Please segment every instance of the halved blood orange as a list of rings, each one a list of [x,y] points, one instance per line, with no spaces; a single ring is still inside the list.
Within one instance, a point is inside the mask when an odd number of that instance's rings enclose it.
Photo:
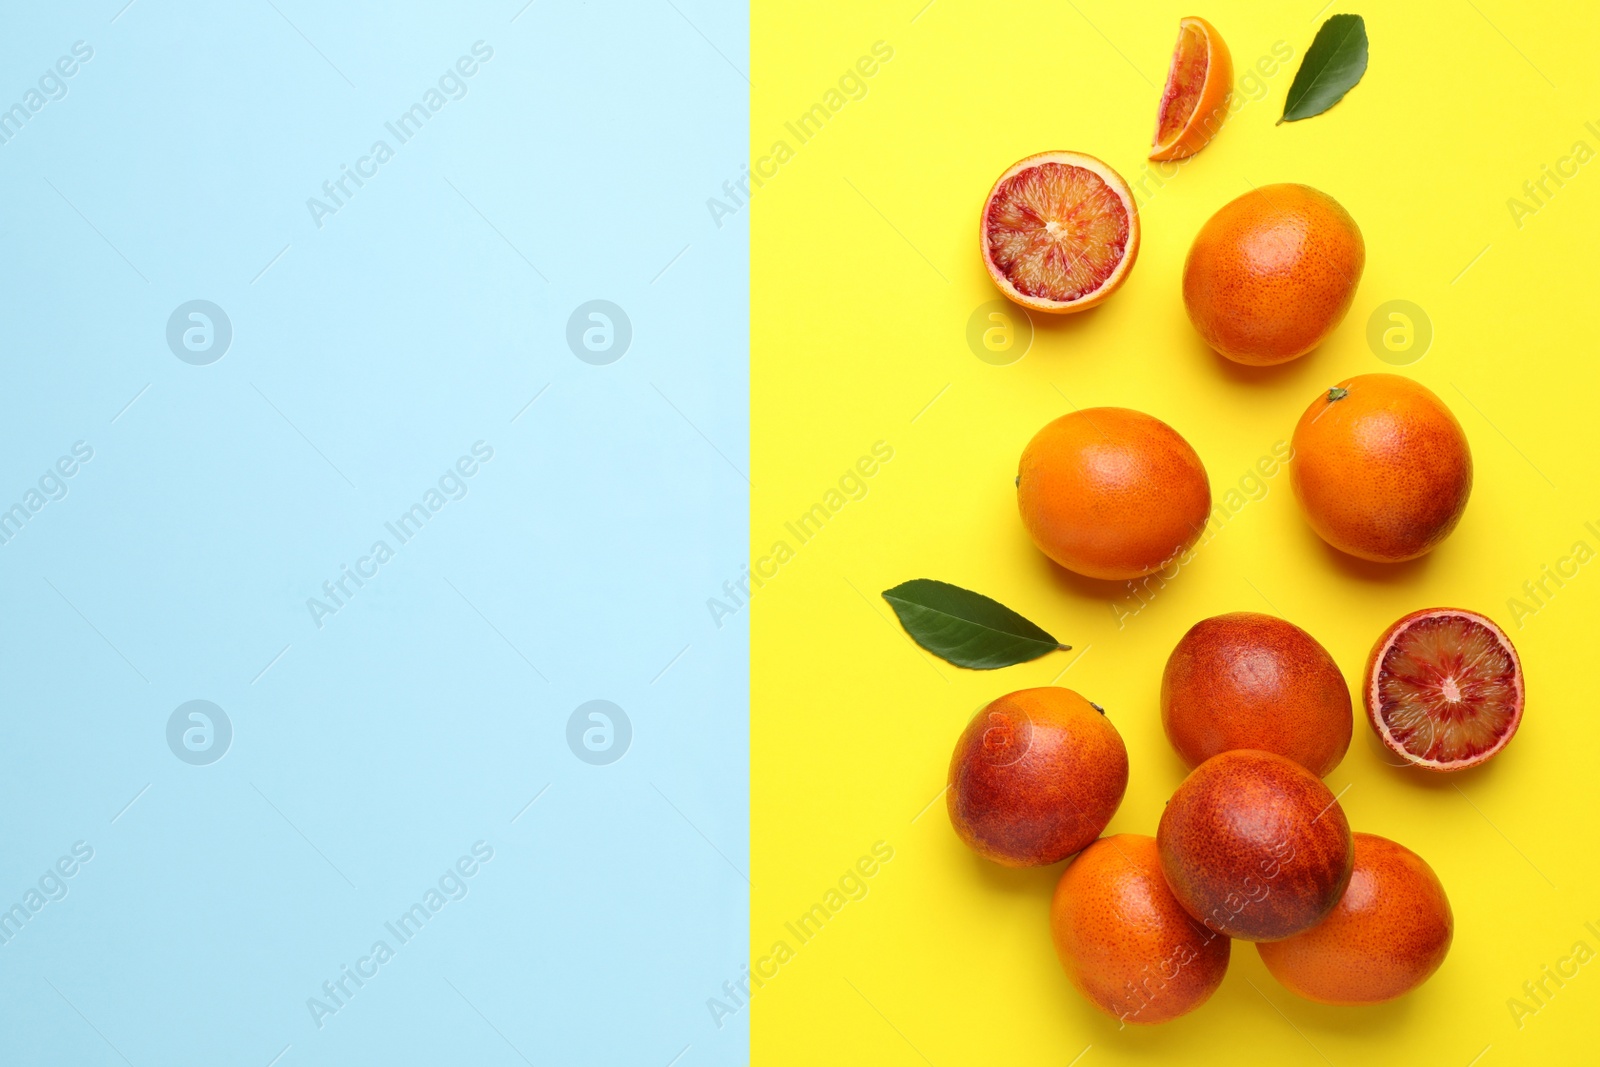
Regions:
[[[1220,34],[1205,19],[1187,16],[1180,21],[1180,32],[1159,106],[1150,160],[1178,160],[1197,154],[1220,129],[1227,116],[1233,74],[1230,53]]]
[[[1030,309],[1050,313],[1071,313],[1095,306],[1120,287],[1137,256],[1140,236],[1137,209],[1130,188],[1110,166],[1089,155],[1055,150],[1030,156],[1009,167],[997,180],[986,199],[980,221],[980,244],[984,263],[993,281],[1008,298]]]
[[[1438,608],[1412,612],[1389,627],[1370,651],[1365,676],[1365,704],[1370,724],[1388,748],[1411,764],[1436,771],[1456,771],[1481,764],[1506,746],[1517,730],[1524,712],[1525,688],[1519,657],[1506,634],[1486,616],[1460,609]]]

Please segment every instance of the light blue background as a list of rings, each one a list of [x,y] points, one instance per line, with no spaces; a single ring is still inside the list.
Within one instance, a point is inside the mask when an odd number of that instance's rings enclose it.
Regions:
[[[748,156],[745,10],[722,0],[413,4],[111,0],[12,7],[0,43],[0,107],[18,100],[78,40],[93,58],[0,151],[0,299],[6,328],[0,418],[0,509],[17,501],[80,439],[95,454],[0,552],[0,909],[18,901],[79,840],[95,855],[0,951],[0,1062],[24,1064],[733,1064],[747,1059],[747,1012],[717,1031],[705,1005],[745,958],[748,883],[746,614],[714,627],[704,604],[747,558],[747,218],[712,225],[705,203]],[[632,746],[618,763],[591,767],[567,748],[566,718],[589,699],[614,700],[633,721]],[[211,766],[187,766],[166,746],[167,717],[191,698],[216,702],[233,723],[232,748]],[[632,320],[633,343],[620,362],[593,367],[566,347],[567,316],[589,299],[614,300]],[[214,300],[232,320],[232,347],[208,367],[179,361],[164,340],[168,315],[190,299]],[[480,839],[495,855],[408,945],[383,930]],[[384,530],[479,440],[495,455],[408,545]],[[407,145],[384,130],[480,39],[494,55]],[[319,630],[305,602],[381,537],[397,555]],[[382,137],[397,153],[319,230],[305,202]],[[382,937],[398,952],[319,1029],[306,1002]]]

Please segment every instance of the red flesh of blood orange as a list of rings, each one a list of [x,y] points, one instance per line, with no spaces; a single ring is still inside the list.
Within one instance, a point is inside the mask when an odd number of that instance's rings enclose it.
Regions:
[[[1410,763],[1435,771],[1455,771],[1483,763],[1507,744],[1521,723],[1525,694],[1519,656],[1504,632],[1485,616],[1459,609],[1426,609],[1404,617],[1386,630],[1369,655],[1364,696],[1370,723],[1386,746]]]
[[[995,184],[985,204],[980,226],[983,260],[992,278],[1007,296],[1029,308],[1054,313],[1074,312],[1096,305],[1121,285],[1137,254],[1139,239],[1137,210],[1130,190],[1113,169],[1093,157],[1071,152],[1049,152],[1030,157],[1009,168]]]
[[[1209,65],[1205,41],[1199,30],[1186,25],[1181,27],[1179,41],[1174,51],[1168,78],[1159,107],[1156,144],[1161,147],[1172,143],[1194,114],[1204,86]]]
[[[1199,152],[1219,130],[1228,113],[1232,76],[1231,55],[1220,34],[1204,19],[1189,17],[1182,20],[1166,84],[1159,104],[1156,130],[1150,158],[1159,161],[1181,160]]]

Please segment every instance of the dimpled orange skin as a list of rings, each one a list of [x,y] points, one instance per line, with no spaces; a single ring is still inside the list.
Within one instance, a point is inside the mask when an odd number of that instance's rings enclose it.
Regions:
[[[1443,963],[1453,939],[1453,916],[1444,888],[1430,866],[1407,848],[1375,834],[1354,834],[1354,872],[1341,902],[1324,923],[1287,940],[1257,946],[1261,959],[1276,979],[1295,994],[1320,1003],[1334,1005],[1371,1005],[1394,999],[1422,985]]]
[[[1323,778],[1345,757],[1353,731],[1353,704],[1346,681],[1332,657],[1309,633],[1285,620],[1261,613],[1239,612],[1201,620],[1183,636],[1169,658],[1161,681],[1162,726],[1176,751],[1191,769],[1220,752],[1248,747],[1283,755]]]
[[[1025,867],[1054,864],[1084,848],[1101,833],[1119,806],[1128,781],[1128,755],[1119,733],[1102,712],[1080,695],[1064,688],[1043,687],[1006,694],[977,712],[958,740],[949,766],[947,804],[951,822],[960,838],[977,853],[1004,866]]]
[[[1352,842],[1348,823],[1332,792],[1309,771],[1282,756],[1257,750],[1233,750],[1216,755],[1191,772],[1166,804],[1157,833],[1163,871],[1175,896],[1189,913],[1213,929],[1245,941],[1273,941],[1292,936],[1322,921],[1338,903],[1351,874]]]
[[[1365,263],[1364,241],[1356,223],[1338,202],[1318,190],[1299,184],[1276,184],[1251,191],[1225,205],[1204,224],[1191,247],[1184,266],[1183,297],[1190,320],[1207,344],[1224,356],[1242,364],[1262,366],[1288,362],[1314,349],[1343,319],[1351,306]]]
[[[1197,541],[1209,517],[1211,498],[1206,472],[1195,450],[1171,427],[1147,414],[1123,408],[1093,408],[1065,415],[1044,426],[1031,440],[1021,456],[1017,480],[1018,504],[1023,523],[1037,546],[1056,563],[1079,574],[1098,579],[1126,580],[1146,575],[1171,564]]]
[[[1202,1005],[1224,979],[1230,956],[1231,940],[1196,923],[1173,897],[1161,872],[1156,841],[1147,835],[1121,834],[1095,841],[1065,869],[1053,895],[1050,913],[1051,933],[1060,961],[1074,987],[1100,1010],[1131,1025],[1165,1023]]]
[[[1425,555],[1454,530],[1466,508],[1474,479],[1470,448],[1458,420],[1434,393],[1410,379],[1390,374],[1369,374],[1350,378],[1318,396],[1300,419],[1292,439],[1291,484],[1302,511],[1315,532],[1336,549],[1373,562],[1399,562]]]

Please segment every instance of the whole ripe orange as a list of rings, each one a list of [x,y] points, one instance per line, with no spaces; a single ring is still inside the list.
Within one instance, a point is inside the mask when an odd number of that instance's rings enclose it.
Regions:
[[[1161,719],[1167,736],[1190,769],[1222,751],[1245,748],[1273,752],[1295,761],[1321,778],[1331,772],[1347,752],[1353,729],[1353,704],[1345,679],[1331,656],[1309,633],[1285,620],[1260,613],[1239,612],[1201,620],[1183,636],[1168,659],[1161,684]]]
[[[1325,1004],[1366,1005],[1390,1000],[1417,988],[1438,969],[1447,955],[1453,936],[1453,916],[1445,891],[1431,867],[1411,850],[1380,836],[1360,832],[1354,835],[1354,867],[1350,882],[1338,906],[1323,923],[1286,940],[1256,945],[1263,962],[1278,981],[1302,997]]]
[[[1339,902],[1351,873],[1352,845],[1348,822],[1334,795],[1309,771],[1282,756],[1257,750],[1231,750],[1213,757],[1192,771],[1169,800],[1160,819],[1157,836],[1163,871],[1175,896],[1189,913],[1212,929],[1246,941],[1272,941],[1292,936],[1321,922]]]
[[[1128,759],[1121,736],[1099,708],[1068,688],[1044,687],[1006,694],[976,713],[957,741],[948,772],[947,806],[954,830],[969,847],[992,861],[1011,867],[1043,866],[1055,863],[1083,849],[1101,833],[1119,806],[1128,781]]]
[[[1367,560],[1389,562],[1409,560],[1427,553],[1452,532],[1465,510],[1473,480],[1472,458],[1465,434],[1452,413],[1434,393],[1410,379],[1390,374],[1367,374],[1345,380],[1313,401],[1294,430],[1290,480],[1303,512],[1313,529],[1334,548]]]
[[[1222,982],[1230,959],[1231,940],[1196,923],[1175,899],[1163,878],[1156,841],[1147,835],[1121,834],[1095,841],[1066,868],[1054,892],[1050,915],[1052,937],[1061,963],[1074,986],[1098,1009],[1131,1025],[1167,1022],[1203,1004]]]
[[[1172,427],[1149,415],[1123,408],[1092,408],[1065,415],[1044,426],[1027,445],[1021,457],[1017,479],[1018,503],[1022,521],[1036,545],[1058,564],[1077,573],[1099,579],[1124,580],[1143,576],[1169,565],[1197,541],[1209,517],[1211,496],[1206,472],[1193,448]]]
[[[1272,365],[1294,359],[1317,347],[1342,320],[1351,305],[1364,267],[1364,243],[1358,225],[1337,201],[1316,189],[1296,184],[1277,184],[1250,191],[1224,206],[1206,222],[1195,239],[1184,265],[1183,296],[1189,318],[1206,343],[1226,358],[1248,365]]]

